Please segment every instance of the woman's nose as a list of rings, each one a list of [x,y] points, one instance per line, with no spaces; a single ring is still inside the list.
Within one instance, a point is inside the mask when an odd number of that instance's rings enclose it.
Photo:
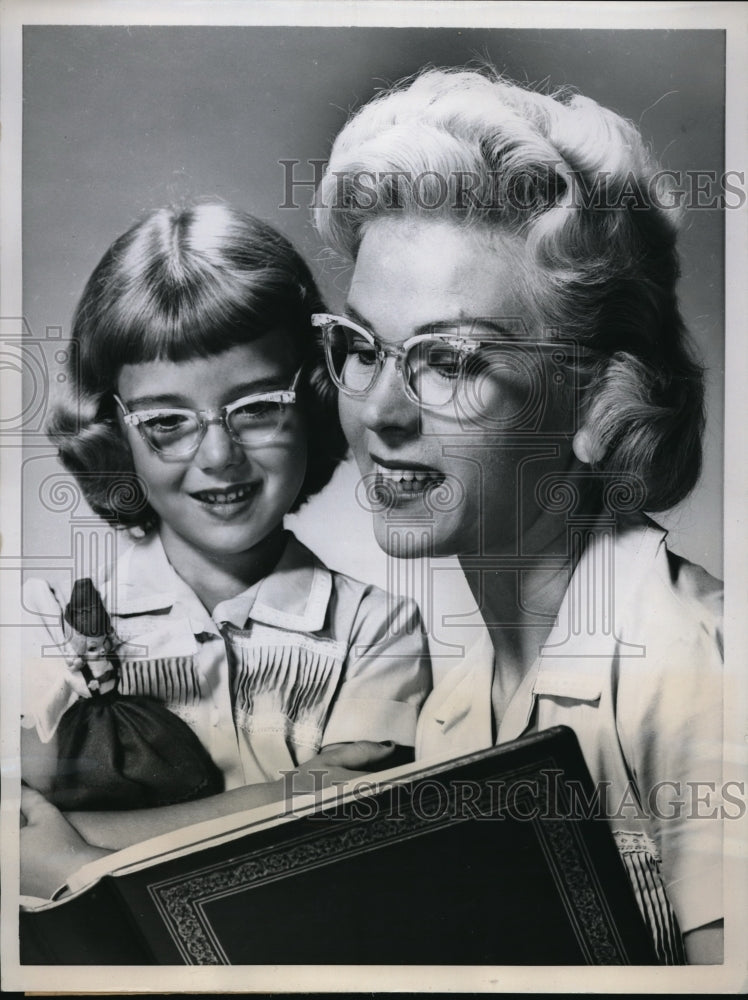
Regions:
[[[419,411],[418,404],[409,398],[406,393],[402,375],[393,358],[387,357],[375,383],[365,398],[362,417],[366,425],[381,436],[388,434],[403,436],[412,432],[418,428]]]
[[[212,422],[206,428],[204,436],[196,453],[194,460],[200,468],[206,471],[222,469],[228,466],[240,464],[245,458],[245,452],[239,443],[232,439],[226,427],[218,421]]]

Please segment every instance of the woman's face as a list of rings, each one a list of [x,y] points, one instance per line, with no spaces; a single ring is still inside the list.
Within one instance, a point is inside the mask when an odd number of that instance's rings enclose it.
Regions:
[[[299,493],[306,471],[306,433],[302,416],[290,405],[279,433],[266,443],[250,449],[230,437],[222,423],[210,423],[195,454],[189,459],[165,461],[142,439],[136,427],[122,427],[132,451],[135,470],[148,487],[149,502],[160,518],[160,532],[168,549],[197,550],[211,557],[239,556],[250,551],[276,531]],[[181,407],[197,410],[216,410],[251,394],[288,388],[294,373],[291,360],[295,355],[289,338],[271,333],[255,342],[234,347],[217,355],[178,362],[156,361],[124,366],[119,375],[117,393],[129,411],[161,407]]]
[[[340,419],[361,471],[374,514],[375,537],[383,550],[398,556],[505,553],[522,554],[521,539],[530,545],[534,532],[542,537],[548,504],[542,500],[549,475],[562,479],[572,464],[573,395],[566,387],[559,353],[552,347],[532,347],[529,343],[550,337],[532,321],[521,292],[529,270],[525,265],[525,252],[520,239],[462,228],[450,221],[383,218],[369,225],[361,242],[345,313],[391,349],[431,329],[458,328],[466,337],[490,341],[479,364],[458,384],[452,402],[428,408],[407,397],[393,358],[388,357],[376,383],[364,398],[339,394]]]

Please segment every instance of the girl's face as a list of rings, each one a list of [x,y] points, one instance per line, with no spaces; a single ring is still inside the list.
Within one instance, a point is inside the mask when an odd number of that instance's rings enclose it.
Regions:
[[[147,485],[150,504],[160,517],[160,532],[169,552],[169,543],[201,552],[210,557],[236,557],[257,547],[277,529],[298,495],[305,476],[307,450],[305,425],[296,405],[287,406],[281,430],[268,442],[249,449],[231,438],[221,423],[210,423],[193,458],[165,461],[142,439],[136,427],[121,427],[131,448],[135,470]],[[118,378],[117,393],[129,411],[161,407],[181,407],[197,410],[214,410],[254,393],[288,388],[293,378],[293,346],[286,335],[271,333],[254,342],[237,346],[217,355],[180,362],[156,361],[123,366]]]
[[[534,536],[549,538],[541,484],[564,478],[573,460],[571,449],[573,410],[571,394],[558,386],[563,377],[552,347],[529,348],[527,341],[544,339],[523,303],[524,248],[519,240],[501,239],[442,220],[389,218],[370,223],[362,240],[349,293],[346,315],[368,330],[388,348],[397,348],[413,336],[448,329],[481,340],[525,337],[525,348],[490,346],[484,355],[489,360],[472,383],[457,382],[453,401],[429,408],[407,397],[394,359],[388,356],[378,380],[364,397],[338,396],[342,424],[374,503],[374,529],[380,546],[392,555],[481,555],[493,552],[519,555]]]

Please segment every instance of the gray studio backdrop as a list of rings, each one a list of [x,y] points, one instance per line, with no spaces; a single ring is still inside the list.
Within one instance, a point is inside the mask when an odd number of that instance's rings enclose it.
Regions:
[[[331,267],[309,220],[310,186],[295,188],[296,208],[286,207],[288,170],[280,161],[297,160],[295,180],[311,179],[310,161],[324,159],[349,110],[366,101],[377,88],[429,65],[455,65],[486,58],[517,80],[572,86],[637,122],[666,167],[677,170],[723,171],[724,39],[721,31],[493,30],[253,27],[139,27],[35,26],[24,30],[23,197],[24,314],[33,337],[44,342],[50,381],[54,386],[74,306],[86,279],[110,241],[145,211],[166,203],[215,196],[252,211],[283,230],[310,261],[332,309],[340,306],[348,275]],[[723,220],[717,208],[690,212],[682,241],[682,306],[709,372],[706,459],[701,484],[689,502],[660,520],[671,528],[673,548],[722,575]],[[293,520],[300,535],[334,566],[386,585],[387,569],[370,533],[369,516],[354,503],[355,471],[346,464],[328,489]],[[38,569],[60,572],[69,544],[69,518],[86,521],[86,510],[38,496],[55,470],[54,453],[37,434],[24,464],[23,545]]]

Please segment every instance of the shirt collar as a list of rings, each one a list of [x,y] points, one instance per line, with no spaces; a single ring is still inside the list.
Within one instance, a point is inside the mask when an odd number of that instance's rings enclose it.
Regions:
[[[247,619],[271,626],[297,632],[318,632],[324,627],[332,588],[332,574],[309,549],[296,539],[292,533],[287,532],[287,543],[281,558],[273,571],[247,591],[230,601],[224,602],[215,609],[214,618],[218,620],[228,612],[234,612],[226,619],[239,627],[243,627]],[[247,613],[243,614],[242,599],[244,600]]]
[[[595,701],[600,697],[602,678],[615,654],[638,657],[645,655],[643,647],[626,642],[619,632],[630,603],[637,596],[642,579],[648,574],[665,540],[667,532],[646,518],[636,517],[615,522],[600,518],[586,532],[584,549],[563,599],[554,625],[538,659],[534,693],[540,695],[555,695],[583,701]]]
[[[538,659],[507,707],[500,730],[502,742],[522,734],[530,717],[535,697],[541,695],[566,697],[578,701],[596,702],[600,697],[603,677],[618,646],[631,655],[643,655],[641,647],[623,644],[616,633],[616,627],[663,546],[667,532],[646,518],[634,518],[613,524],[601,519],[591,524],[584,549],[562,601],[556,621]],[[485,629],[463,663],[448,674],[429,699],[426,710],[445,732],[457,727],[468,730],[474,746],[490,745],[491,689],[494,653],[488,633]],[[606,574],[607,588],[600,584],[602,570]]]
[[[218,605],[211,617],[194,592],[179,576],[169,562],[158,534],[153,533],[134,543],[117,562],[105,589],[115,597],[109,604],[117,615],[151,614],[168,611],[178,604],[184,607],[194,633],[216,632],[216,622],[229,622],[239,628],[245,627],[248,619],[292,631],[317,632],[324,626],[332,587],[332,573],[290,532],[286,532],[286,544],[281,558],[273,571],[266,577],[235,597]]]
[[[158,534],[154,532],[132,543],[113,564],[104,590],[110,597],[110,606],[114,614],[123,616],[166,611],[175,603],[180,584],[184,585],[173,569],[167,558]]]

